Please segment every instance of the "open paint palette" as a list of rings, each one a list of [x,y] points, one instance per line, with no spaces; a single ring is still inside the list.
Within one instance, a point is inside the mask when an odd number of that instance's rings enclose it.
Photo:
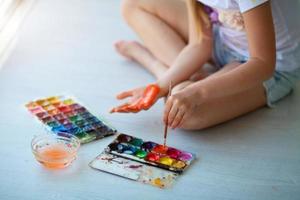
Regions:
[[[183,171],[189,166],[191,162],[194,158],[193,154],[170,147],[169,147],[149,141],[144,141],[141,139],[132,136],[121,134],[107,147],[106,151],[115,155],[134,160],[139,162],[144,163],[166,169],[172,171],[181,173]]]
[[[52,97],[44,98],[29,102],[26,107],[39,121],[46,125],[49,130],[55,133],[64,132],[77,136],[82,144],[87,143],[113,134],[117,131],[102,120],[92,114],[83,106],[78,103],[73,99],[68,97],[62,96],[54,96]]]
[[[187,168],[195,158],[195,155],[191,153],[171,147],[166,146],[149,141],[143,141],[142,139],[124,134],[120,134],[97,158],[90,163],[90,167],[97,169],[124,177],[141,182],[157,186],[162,188],[170,186],[174,179],[181,173],[187,169]]]

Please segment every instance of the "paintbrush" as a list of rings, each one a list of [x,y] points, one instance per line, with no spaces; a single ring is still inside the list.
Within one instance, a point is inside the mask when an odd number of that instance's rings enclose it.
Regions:
[[[164,146],[166,146],[167,135],[168,129],[168,115],[167,117],[164,128]],[[167,100],[171,94],[171,90],[172,86],[171,88],[171,83],[170,81],[168,94],[166,98],[166,102]]]

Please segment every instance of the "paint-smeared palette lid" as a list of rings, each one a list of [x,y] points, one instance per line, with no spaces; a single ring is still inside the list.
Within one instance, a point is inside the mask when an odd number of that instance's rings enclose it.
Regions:
[[[156,167],[149,165],[144,164],[125,158],[105,152],[103,152],[88,164],[94,169],[96,169],[105,172],[123,177],[132,180],[143,183],[152,185],[156,187],[163,188],[170,188],[178,176],[178,173],[166,170]]]
[[[166,146],[150,141],[145,141],[139,138],[124,134],[120,134],[106,149],[106,152],[143,163],[144,163],[162,168],[172,171],[177,172],[183,172],[191,163],[195,159],[195,155],[189,152]]]
[[[25,105],[28,110],[41,122],[46,125],[47,129],[54,133],[65,132],[77,136],[82,144],[86,143],[108,136],[112,135],[116,133],[116,129],[109,125],[101,118],[97,117],[91,113],[88,109],[80,104],[72,98],[67,96],[53,96],[51,97],[43,98],[35,100],[30,102]]]

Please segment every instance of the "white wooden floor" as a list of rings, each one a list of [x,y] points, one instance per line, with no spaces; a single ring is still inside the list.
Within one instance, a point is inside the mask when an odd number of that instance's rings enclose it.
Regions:
[[[27,18],[19,33],[15,47],[0,72],[0,196],[0,200],[13,199],[31,200],[50,199],[103,199],[107,200],[128,199],[234,199],[258,200],[275,199],[281,200],[300,199],[300,89],[280,103],[275,109],[263,109],[225,124],[203,131],[190,132],[178,130],[171,132],[168,141],[169,145],[195,152],[199,159],[185,174],[181,176],[171,189],[163,190],[90,169],[87,164],[114,138],[108,138],[82,146],[79,153],[79,157],[71,167],[60,171],[48,171],[36,163],[31,153],[30,144],[33,135],[43,133],[43,127],[34,121],[23,107],[24,103],[34,98],[59,94],[73,94],[96,114],[103,116],[120,131],[158,142],[162,142],[162,113],[163,105],[161,101],[149,111],[135,115],[109,114],[107,110],[117,103],[114,96],[117,92],[151,82],[153,78],[137,65],[125,60],[116,54],[113,48],[113,42],[119,39],[135,39],[134,35],[122,21],[119,12],[119,0],[38,0]]]

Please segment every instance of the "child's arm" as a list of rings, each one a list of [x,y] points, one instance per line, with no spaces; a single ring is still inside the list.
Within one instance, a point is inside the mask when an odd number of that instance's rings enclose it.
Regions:
[[[230,71],[214,78],[201,81],[193,86],[201,93],[202,99],[210,99],[230,95],[241,92],[256,86],[271,77],[275,69],[276,57],[276,50],[275,35],[270,3],[268,2],[243,14],[244,21],[246,29],[249,46],[250,59],[245,63]]]
[[[168,70],[157,82],[161,89],[161,95],[165,95],[168,91],[169,85],[172,81],[172,87],[183,81],[186,80],[207,62],[211,59],[213,44],[212,27],[209,21],[205,21],[205,19],[199,16],[195,18],[193,11],[192,4],[193,0],[185,0],[188,12],[189,40],[187,46],[183,49],[175,60],[174,63]],[[201,32],[201,37],[200,35],[197,25],[200,26]],[[204,10],[202,10],[203,15],[205,15]]]
[[[168,91],[169,85],[171,82],[173,87],[174,86],[181,82],[186,80],[202,66],[207,62],[208,62],[211,57],[212,44],[211,39],[207,40],[200,43],[194,42],[196,43],[189,43],[180,53],[174,62],[174,63],[167,71],[157,82],[162,91],[161,92],[161,96],[164,96]]]
[[[276,57],[276,48],[274,27],[269,1],[259,6],[244,13],[243,16],[246,29],[249,46],[250,59],[245,63],[240,65],[236,68],[223,74],[216,76],[207,78],[190,85],[177,94],[172,96],[167,101],[164,114],[164,119],[169,119],[169,125],[179,124],[177,123],[173,123],[175,119],[178,123],[184,121],[184,115],[180,116],[171,112],[173,110],[185,110],[185,113],[192,112],[193,108],[200,105],[204,102],[208,102],[212,99],[226,96],[236,94],[262,84],[266,80],[271,77],[275,69]]]

